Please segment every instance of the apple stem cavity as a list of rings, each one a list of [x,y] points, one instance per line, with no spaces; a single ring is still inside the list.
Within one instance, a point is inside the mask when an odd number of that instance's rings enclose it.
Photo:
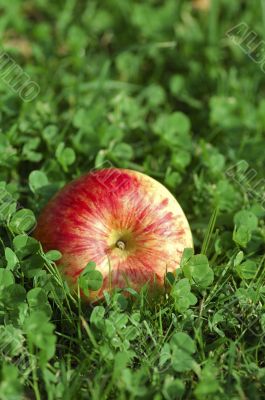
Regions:
[[[119,240],[116,242],[116,247],[120,249],[121,250],[125,250],[126,246],[124,242],[125,241]]]

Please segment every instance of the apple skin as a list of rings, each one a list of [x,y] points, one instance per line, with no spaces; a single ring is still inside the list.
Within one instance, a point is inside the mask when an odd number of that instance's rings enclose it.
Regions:
[[[94,261],[103,276],[103,287],[98,291],[90,292],[89,300],[100,299],[103,295],[103,291],[115,287],[124,288],[129,286],[139,291],[144,284],[149,282],[150,286],[163,287],[165,272],[173,272],[179,267],[181,258],[184,248],[193,247],[191,231],[187,220],[178,202],[168,190],[160,183],[146,175],[133,170],[113,168],[108,168],[91,172],[80,178],[69,183],[55,195],[41,212],[35,232],[33,236],[42,243],[44,251],[56,249],[62,253],[62,257],[58,263],[58,267],[71,283],[75,284],[78,277],[89,261]]]

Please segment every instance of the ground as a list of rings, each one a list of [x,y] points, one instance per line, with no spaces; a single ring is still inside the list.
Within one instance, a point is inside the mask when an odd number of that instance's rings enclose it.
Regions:
[[[221,0],[197,1],[155,0],[137,1],[129,0],[89,1],[14,0],[0,2],[1,21],[0,86],[0,332],[0,400],[35,399],[62,400],[89,399],[199,399],[264,399],[265,381],[265,284],[264,255],[265,230],[264,219],[264,146],[265,116],[263,50],[264,46],[265,14],[264,1],[237,1]],[[45,254],[31,235],[41,208],[55,192],[67,182],[92,169],[111,166],[134,169],[146,173],[163,183],[180,202],[189,220],[194,238],[195,252],[185,251],[178,274],[167,276],[164,294],[156,299],[150,298],[146,289],[139,294],[132,292],[130,299],[119,291],[95,306],[82,303],[79,296],[71,293],[55,267],[55,262],[61,255],[55,250]]]

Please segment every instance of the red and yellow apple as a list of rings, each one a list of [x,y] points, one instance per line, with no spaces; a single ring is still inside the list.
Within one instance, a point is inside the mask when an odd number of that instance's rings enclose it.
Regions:
[[[178,202],[168,190],[160,183],[146,175],[132,170],[125,169],[109,168],[92,172],[68,184],[49,202],[40,215],[34,235],[42,244],[45,251],[56,249],[62,253],[62,257],[59,262],[59,267],[74,285],[89,261],[94,261],[103,276],[103,286],[99,291],[90,293],[90,300],[102,297],[104,290],[109,290],[110,286],[122,288],[131,287],[138,291],[147,282],[163,287],[165,272],[173,272],[179,267],[181,258],[184,248],[193,246],[190,228],[186,218]]]

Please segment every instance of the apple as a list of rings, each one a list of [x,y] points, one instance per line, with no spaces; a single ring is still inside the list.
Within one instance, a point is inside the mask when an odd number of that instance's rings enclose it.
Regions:
[[[184,213],[178,202],[164,186],[152,178],[142,173],[128,169],[108,168],[91,172],[80,178],[69,183],[54,196],[41,213],[34,235],[42,244],[45,251],[56,249],[63,253],[58,266],[65,276],[74,284],[89,261],[95,261],[98,270],[103,274],[103,285],[99,291],[90,292],[89,300],[101,298],[105,289],[131,287],[137,291],[145,284],[149,283],[151,287],[162,287],[164,283],[164,277],[167,272],[173,272],[179,267],[181,258],[184,248],[193,247],[191,231]]]

